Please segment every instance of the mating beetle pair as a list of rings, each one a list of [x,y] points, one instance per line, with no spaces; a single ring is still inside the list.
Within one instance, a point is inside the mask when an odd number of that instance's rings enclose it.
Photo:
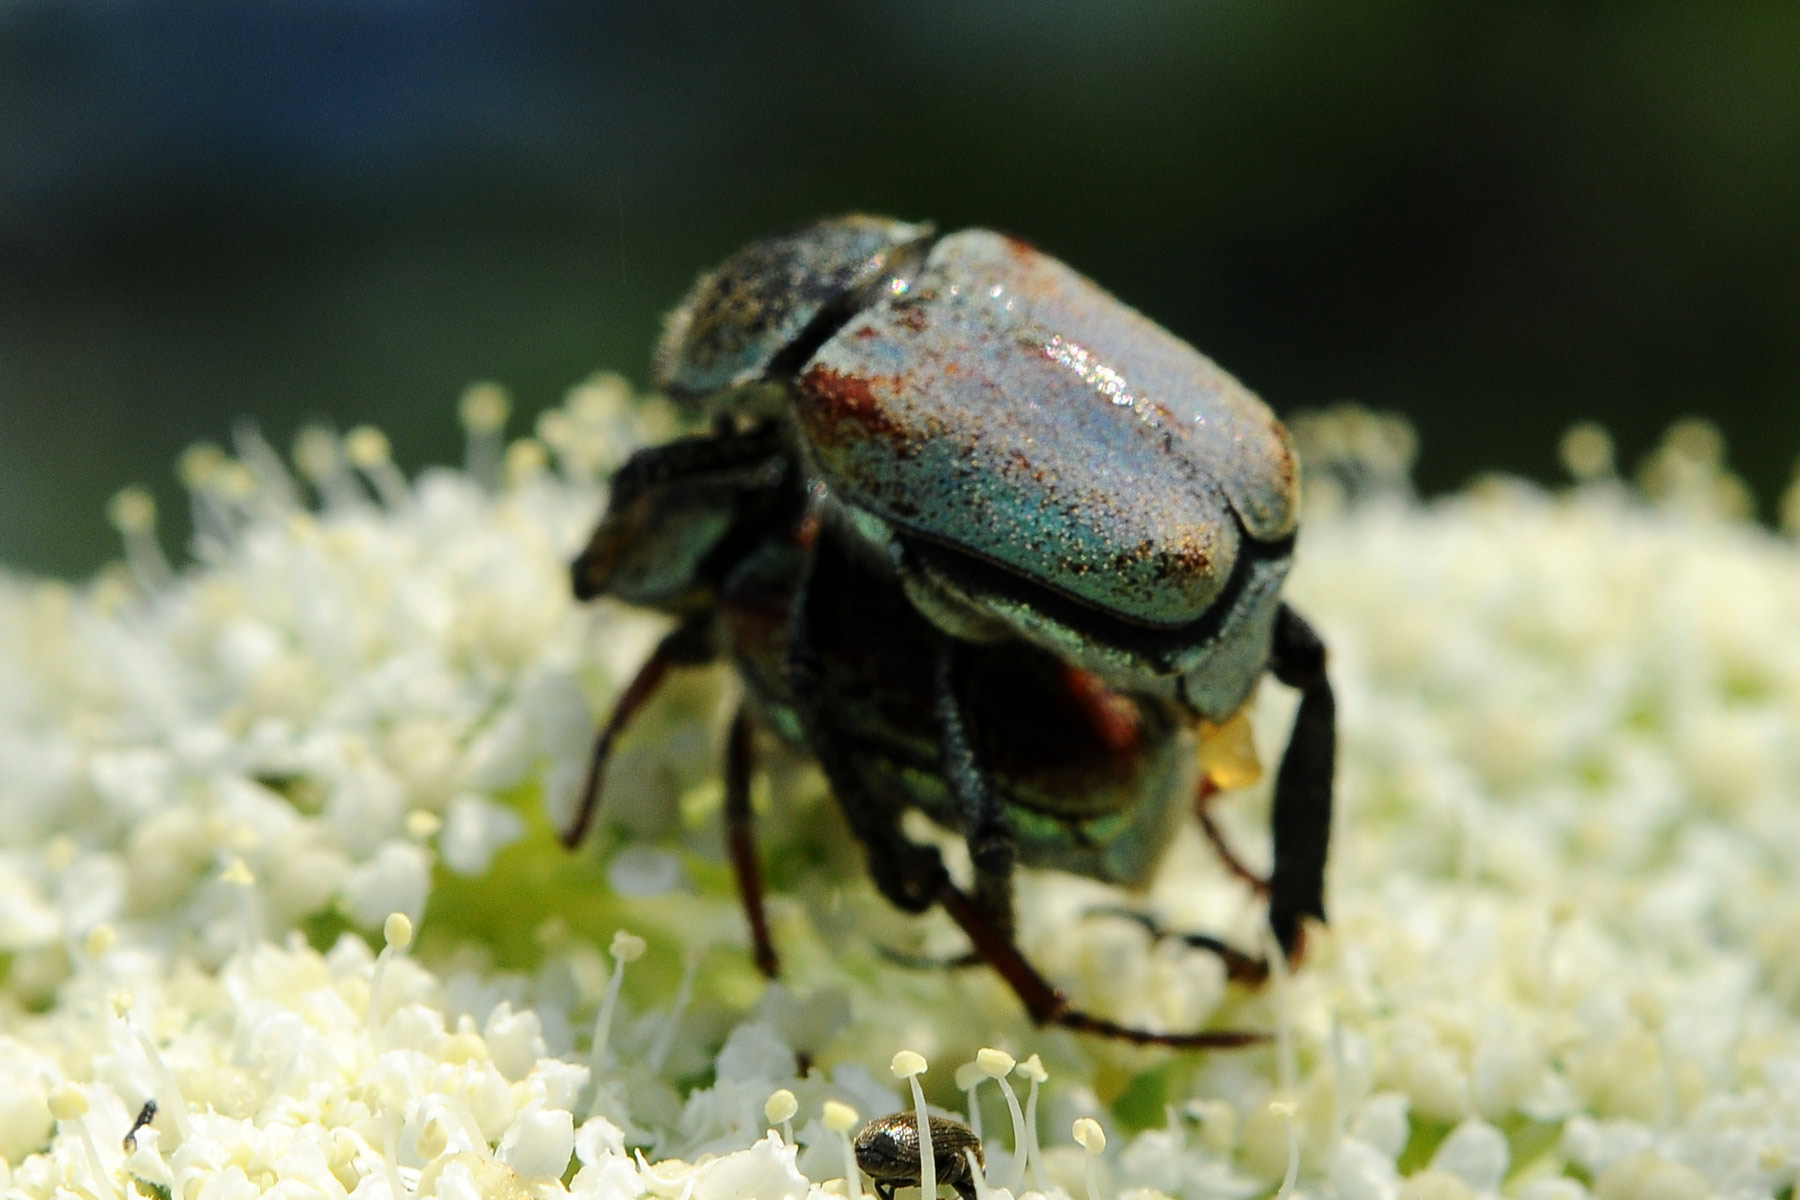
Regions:
[[[1019,861],[1131,885],[1147,878],[1179,810],[1193,724],[1226,721],[1244,706],[1265,669],[1302,694],[1274,790],[1270,923],[1284,951],[1297,952],[1305,918],[1321,918],[1334,751],[1334,704],[1318,639],[1278,597],[1294,544],[1298,480],[1285,432],[1263,404],[1203,356],[1058,261],[1003,235],[977,229],[939,237],[927,226],[847,216],[750,244],[702,279],[671,319],[657,359],[659,382],[676,397],[711,406],[713,431],[639,452],[617,474],[607,510],[572,571],[579,598],[607,595],[667,612],[679,621],[627,689],[598,739],[572,843],[582,835],[613,740],[671,667],[730,657],[746,684],[747,710],[818,760],[886,898],[908,912],[942,906],[1040,1021],[1137,1041],[1189,1046],[1239,1044],[1247,1034],[1139,1031],[1075,1009],[1013,946],[1011,877]],[[749,822],[750,713],[733,722],[726,761],[727,828],[760,967],[775,973]],[[953,883],[938,853],[902,833],[905,809],[917,808],[966,840],[976,876],[968,891]],[[1196,937],[1247,976],[1258,964]]]

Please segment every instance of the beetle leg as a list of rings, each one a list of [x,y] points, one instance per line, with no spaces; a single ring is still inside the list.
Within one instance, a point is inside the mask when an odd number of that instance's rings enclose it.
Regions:
[[[912,953],[885,946],[877,946],[877,953],[886,960],[900,966],[916,970],[957,970],[986,965],[983,959],[972,950],[951,957],[938,957]]]
[[[1005,980],[1026,1007],[1034,1021],[1142,1045],[1159,1045],[1177,1048],[1227,1048],[1244,1046],[1266,1040],[1267,1035],[1247,1031],[1217,1030],[1182,1034],[1158,1032],[1127,1026],[1072,1007],[1064,994],[1052,985],[988,919],[977,901],[945,879],[936,898],[969,938],[982,958]]]
[[[842,748],[819,698],[827,694],[822,684],[823,665],[810,613],[814,599],[840,584],[840,565],[827,539],[806,560],[792,606],[787,649],[787,668],[792,701],[808,748],[819,765],[853,833],[865,846],[871,878],[884,897],[902,911],[920,914],[931,907],[948,876],[937,850],[909,840],[901,827],[899,808],[871,792],[849,755]]]
[[[724,809],[729,851],[743,907],[750,926],[755,964],[765,977],[772,979],[778,974],[779,962],[770,936],[765,910],[759,860],[756,852],[750,796],[753,751],[751,726],[747,708],[740,706],[733,719],[728,735],[724,776],[725,798]]]
[[[617,738],[636,714],[658,691],[671,667],[704,664],[717,657],[710,623],[704,620],[694,620],[679,626],[665,636],[622,693],[607,721],[602,725],[596,737],[573,821],[561,834],[562,843],[571,850],[582,841],[598,808],[604,770]]]
[[[1088,910],[1086,916],[1108,916],[1128,920],[1140,926],[1156,940],[1175,939],[1192,948],[1213,954],[1222,961],[1229,981],[1258,985],[1267,979],[1269,966],[1264,959],[1244,953],[1215,936],[1196,933],[1182,933],[1168,930],[1152,916],[1123,906],[1109,906]]]
[[[961,810],[961,822],[974,870],[974,899],[998,933],[1010,941],[1014,933],[1013,876],[1017,850],[997,796],[976,758],[967,720],[955,687],[955,643],[947,637],[935,637],[934,706],[939,725],[941,762],[944,775]]]
[[[1302,918],[1325,920],[1323,886],[1331,824],[1333,774],[1335,757],[1335,701],[1327,676],[1325,646],[1308,624],[1285,603],[1279,608],[1274,631],[1270,668],[1278,681],[1301,692],[1301,701],[1275,783],[1272,811],[1273,868],[1269,885],[1269,922],[1279,945],[1290,959],[1298,959],[1303,948]]]
[[[1267,896],[1270,882],[1258,874],[1245,864],[1228,842],[1211,812],[1213,800],[1222,792],[1209,776],[1202,775],[1196,790],[1194,809],[1204,834],[1228,872],[1241,881],[1259,896]]]

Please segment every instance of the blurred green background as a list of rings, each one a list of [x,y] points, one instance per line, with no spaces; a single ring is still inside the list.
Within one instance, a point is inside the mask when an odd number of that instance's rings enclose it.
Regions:
[[[816,215],[854,208],[1016,231],[1078,266],[1221,361],[1284,412],[1348,398],[1409,413],[1422,435],[1421,483],[1436,491],[1494,465],[1550,479],[1558,435],[1574,419],[1604,420],[1630,462],[1678,415],[1710,415],[1768,512],[1800,448],[1800,11],[1793,3],[1574,4],[1224,0],[1090,4],[1029,0],[714,4],[537,2],[0,0],[0,563],[79,576],[115,552],[104,500],[126,482],[150,482],[165,504],[164,541],[184,540],[173,459],[249,415],[281,446],[308,419],[383,425],[407,467],[461,456],[453,402],[470,380],[501,380],[519,401],[514,430],[597,366],[643,379],[659,316],[697,272],[745,240]]]

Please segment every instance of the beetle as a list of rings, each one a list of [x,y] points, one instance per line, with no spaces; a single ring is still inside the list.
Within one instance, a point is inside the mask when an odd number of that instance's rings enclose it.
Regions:
[[[1016,685],[1039,670],[1096,700],[1087,731],[1102,731],[1101,710],[1129,711],[1135,729],[1225,722],[1241,710],[1265,670],[1302,694],[1274,788],[1269,921],[1283,952],[1299,955],[1306,918],[1322,920],[1334,752],[1334,703],[1318,637],[1279,597],[1294,545],[1298,476],[1285,431],[1261,402],[1205,357],[1059,262],[1013,239],[979,229],[938,237],[929,226],[851,215],[749,244],[699,281],[672,315],[656,357],[658,382],[713,417],[712,432],[640,452],[621,469],[601,522],[572,569],[577,597],[607,595],[667,611],[679,621],[636,676],[598,736],[572,840],[578,840],[614,738],[673,666],[732,656],[766,722],[813,753],[867,854],[877,889],[906,912],[942,905],[1040,1020],[1142,1041],[1211,1046],[1223,1035],[1133,1031],[1074,1009],[1012,946],[1011,875],[1020,858],[1125,882],[1133,878],[1093,862],[1055,862],[1055,838],[1080,841],[1070,820],[1034,845],[1027,834],[1033,817],[1065,818],[1088,799],[1080,786],[1061,782],[1032,794],[1016,767],[996,770],[995,758],[1029,743],[1020,729],[1044,714],[1035,700],[1009,725],[967,682],[985,672]],[[773,973],[748,827],[749,725],[740,713],[727,752],[727,818],[760,966]],[[937,852],[906,837],[899,817],[916,806],[967,840],[976,880],[967,893],[952,882]],[[1165,802],[1170,785],[1148,770],[1101,807],[1126,823]],[[883,644],[895,647],[902,681],[887,683],[855,666]],[[904,743],[916,753],[902,784],[879,782]],[[1132,746],[1144,768],[1171,736],[1155,732]]]
[[[893,1200],[896,1188],[921,1185],[922,1162],[917,1113],[902,1111],[871,1119],[860,1128],[853,1141],[857,1166],[872,1178],[880,1200]],[[928,1119],[939,1183],[952,1187],[963,1200],[978,1200],[974,1173],[986,1167],[981,1141],[968,1126],[956,1120],[932,1115]]]

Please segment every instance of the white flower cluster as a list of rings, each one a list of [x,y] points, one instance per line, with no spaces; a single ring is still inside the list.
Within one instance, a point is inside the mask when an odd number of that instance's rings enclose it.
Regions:
[[[1250,1028],[1280,1035],[1266,1047],[1205,1055],[1139,1049],[1033,1028],[991,972],[916,970],[880,948],[951,957],[961,948],[948,921],[899,918],[873,894],[813,772],[777,753],[757,798],[785,985],[764,988],[753,972],[719,838],[718,741],[732,686],[723,671],[698,673],[649,709],[609,772],[599,851],[570,857],[554,839],[583,771],[594,722],[654,643],[658,622],[620,609],[576,610],[564,565],[601,505],[604,476],[634,444],[668,435],[671,416],[602,377],[541,418],[536,438],[505,444],[503,393],[471,389],[467,467],[403,478],[374,430],[302,435],[292,473],[255,433],[183,461],[195,508],[197,565],[173,571],[155,548],[147,499],[127,493],[113,506],[129,564],[82,588],[0,576],[0,1182],[10,1195],[208,1199],[244,1196],[774,1198],[859,1192],[844,1163],[846,1111],[874,1117],[904,1108],[884,1069],[899,1050],[981,1065],[923,1082],[941,1104],[968,1089],[971,1123],[999,1129],[1020,1098],[977,1085],[1013,1073],[1031,1083],[1013,1141],[990,1134],[984,1191],[1191,1197],[1783,1197],[1800,1182],[1800,564],[1794,546],[1730,514],[1743,500],[1702,429],[1679,428],[1644,475],[1656,503],[1612,477],[1604,440],[1584,429],[1565,448],[1582,484],[1560,495],[1501,481],[1428,505],[1409,498],[1394,438],[1346,454],[1316,490],[1290,595],[1329,641],[1340,722],[1339,797],[1326,930],[1314,930],[1302,968],[1258,990],[1228,985],[1218,961],[1103,913],[1118,894],[1062,875],[1030,874],[1019,884],[1022,947],[1084,1006],[1148,1028]],[[1260,906],[1190,832],[1138,906],[1165,924],[1258,945]],[[1214,806],[1229,841],[1266,860],[1266,785]],[[1278,757],[1293,700],[1271,686],[1254,722],[1264,762]]]

